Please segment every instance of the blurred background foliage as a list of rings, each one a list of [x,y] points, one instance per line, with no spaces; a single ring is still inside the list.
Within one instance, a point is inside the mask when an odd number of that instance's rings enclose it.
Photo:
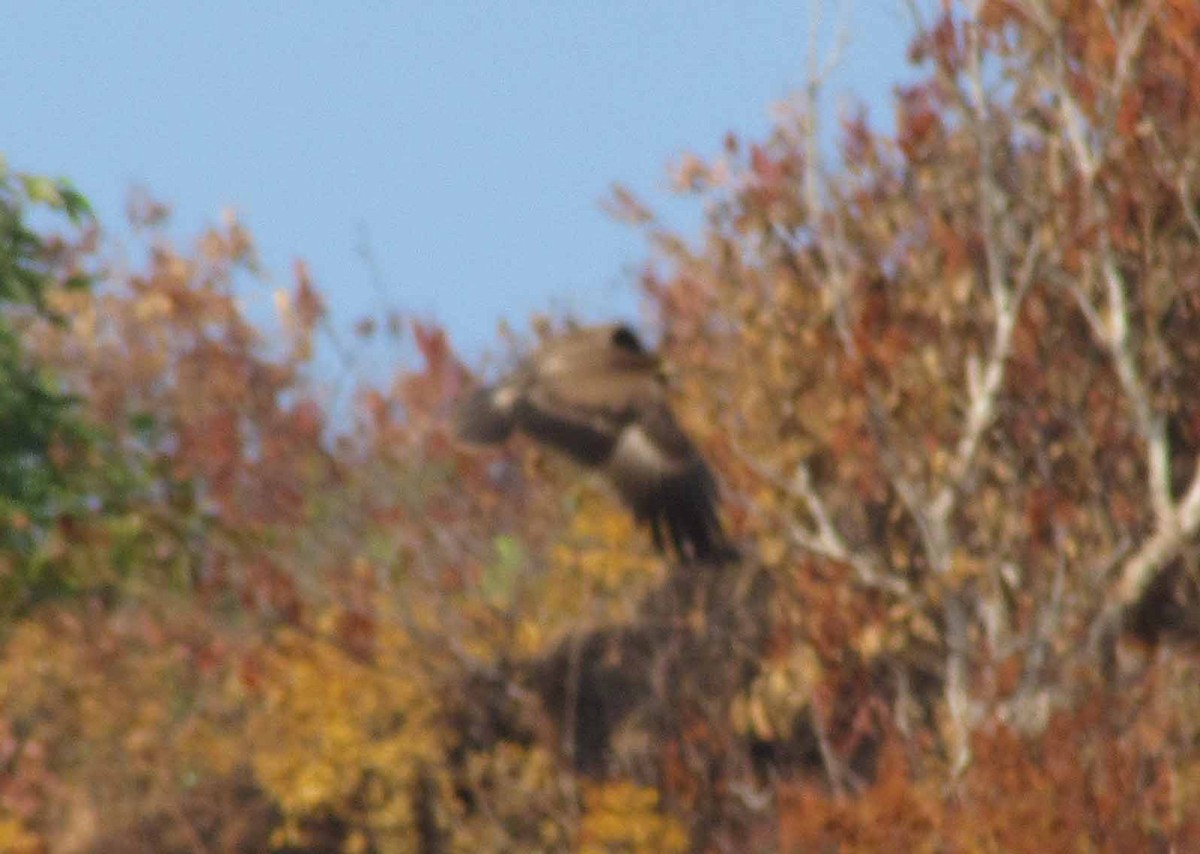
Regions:
[[[139,196],[130,207],[139,243],[122,256],[70,184],[0,168],[0,851],[427,851],[1190,850],[1200,847],[1200,583],[1195,555],[1200,516],[1200,10],[1188,3],[1130,4],[992,0],[916,22],[911,57],[924,79],[897,92],[898,126],[885,131],[848,112],[835,163],[820,155],[812,109],[820,79],[787,103],[767,140],[729,139],[715,162],[683,156],[671,179],[707,213],[701,235],[674,235],[620,188],[609,208],[646,231],[645,306],[678,373],[678,409],[723,480],[726,519],[746,558],[721,570],[664,563],[610,497],[563,461],[520,440],[488,453],[459,446],[447,426],[455,399],[476,380],[441,328],[409,317],[363,318],[359,334],[403,339],[393,381],[358,386],[346,411],[312,363],[327,331],[325,297],[301,263],[274,293],[280,328],[269,334],[242,312],[238,290],[266,286],[249,232],[228,216],[182,247],[165,237],[166,206]]]

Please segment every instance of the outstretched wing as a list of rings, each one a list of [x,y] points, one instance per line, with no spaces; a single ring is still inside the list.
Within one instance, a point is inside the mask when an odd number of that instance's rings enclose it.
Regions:
[[[456,434],[464,440],[481,444],[502,443],[517,428],[534,439],[566,454],[582,465],[593,467],[602,465],[612,454],[622,423],[622,403],[614,407],[587,394],[565,393],[557,388],[572,389],[571,383],[540,382],[524,369],[500,384],[479,389],[466,397],[457,409],[455,423]]]

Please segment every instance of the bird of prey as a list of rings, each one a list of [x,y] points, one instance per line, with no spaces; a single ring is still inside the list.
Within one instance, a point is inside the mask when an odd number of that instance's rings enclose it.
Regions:
[[[456,431],[463,440],[484,444],[501,443],[515,430],[563,453],[585,467],[598,471],[608,480],[639,523],[650,528],[656,547],[665,552],[668,542],[682,561],[717,562],[733,556],[716,513],[717,495],[715,479],[694,445],[681,429],[668,405],[665,375],[657,354],[646,350],[635,333],[623,324],[579,327],[543,344],[508,377],[493,385],[476,390],[461,403],[456,416]]]

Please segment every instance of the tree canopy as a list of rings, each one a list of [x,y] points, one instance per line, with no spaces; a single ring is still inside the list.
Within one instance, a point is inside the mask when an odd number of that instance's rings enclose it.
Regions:
[[[139,245],[123,259],[69,183],[0,171],[0,849],[24,851],[430,851],[1189,850],[1200,847],[1200,335],[1200,8],[1189,2],[986,0],[915,19],[910,57],[921,79],[897,90],[894,129],[856,111],[839,117],[837,155],[823,154],[817,110],[820,62],[764,140],[727,139],[717,158],[681,157],[671,179],[706,212],[699,235],[678,235],[621,187],[609,207],[645,232],[649,251],[639,284],[675,374],[672,408],[716,473],[737,561],[707,573],[659,556],[617,504],[566,462],[523,438],[482,452],[454,439],[452,412],[476,381],[442,328],[408,317],[364,319],[358,334],[400,339],[394,380],[360,385],[346,415],[312,363],[328,321],[324,298],[302,263],[275,296],[284,335],[268,335],[243,314],[238,289],[264,286],[250,233],[229,216],[181,247],[166,237],[164,207],[144,199],[132,207]]]

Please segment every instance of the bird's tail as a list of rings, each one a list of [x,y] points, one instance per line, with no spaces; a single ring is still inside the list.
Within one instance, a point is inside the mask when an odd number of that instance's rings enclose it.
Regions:
[[[482,444],[492,444],[501,442],[511,434],[514,424],[513,403],[509,399],[510,395],[504,387],[489,386],[479,389],[468,395],[458,407],[455,417],[455,432],[462,440]]]

